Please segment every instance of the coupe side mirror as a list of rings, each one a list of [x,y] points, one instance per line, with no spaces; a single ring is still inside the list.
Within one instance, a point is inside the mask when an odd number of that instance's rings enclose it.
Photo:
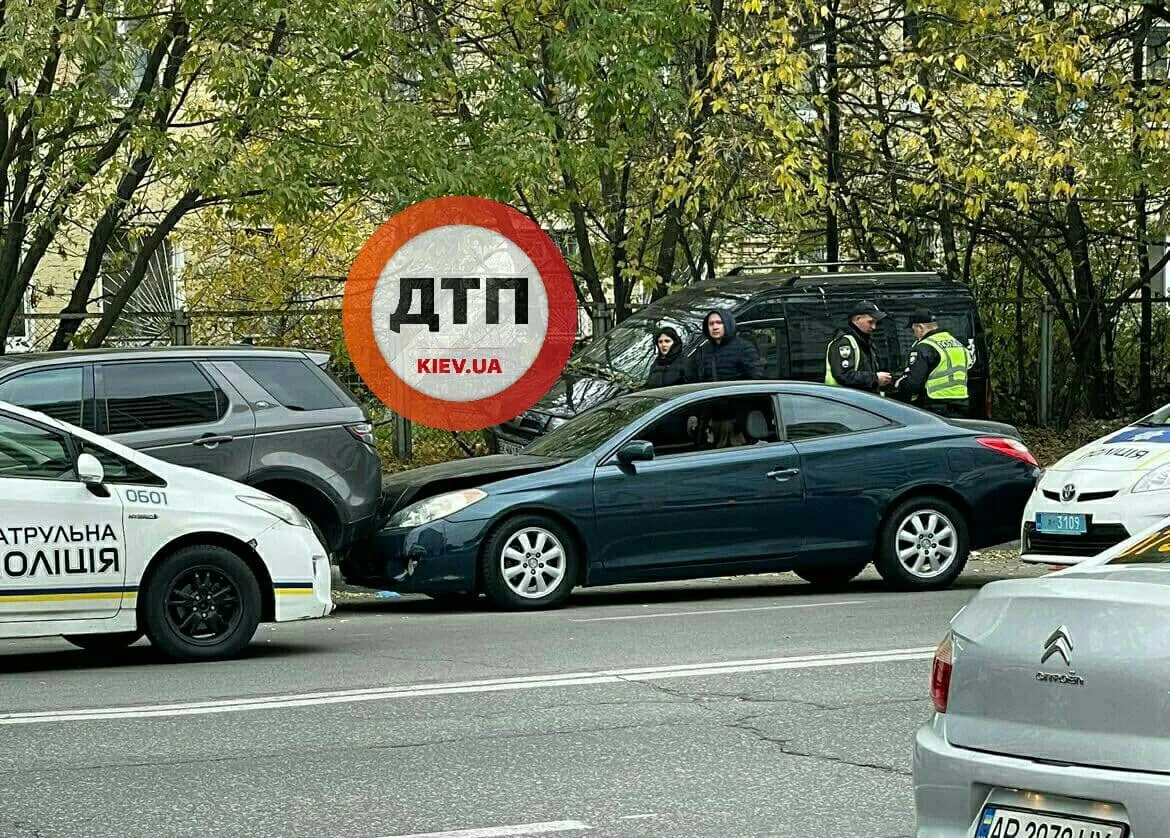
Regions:
[[[99,487],[104,484],[104,468],[96,457],[88,453],[82,453],[77,459],[77,471],[79,480],[91,488]]]
[[[653,460],[655,455],[652,443],[641,440],[637,440],[627,443],[618,450],[617,455],[618,461],[625,465],[629,465],[637,461],[646,461]]]

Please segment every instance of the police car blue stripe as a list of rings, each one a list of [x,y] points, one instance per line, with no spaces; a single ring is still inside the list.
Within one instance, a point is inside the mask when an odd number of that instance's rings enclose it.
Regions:
[[[314,583],[310,581],[309,582],[295,581],[276,581],[272,584],[277,588],[309,589],[313,588]]]
[[[138,585],[131,586],[97,586],[73,587],[20,588],[0,590],[0,598],[7,596],[15,596],[69,594],[100,593],[133,593],[138,591]]]

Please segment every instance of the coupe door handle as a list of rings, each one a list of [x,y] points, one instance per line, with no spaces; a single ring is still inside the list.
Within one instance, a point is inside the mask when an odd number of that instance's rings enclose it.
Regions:
[[[231,435],[213,435],[209,434],[200,437],[192,441],[192,445],[201,445],[209,447],[213,447],[219,444],[233,441],[234,437]]]
[[[768,472],[767,476],[779,481],[785,481],[796,475],[800,474],[800,469],[796,468],[789,468],[785,469],[779,469]]]

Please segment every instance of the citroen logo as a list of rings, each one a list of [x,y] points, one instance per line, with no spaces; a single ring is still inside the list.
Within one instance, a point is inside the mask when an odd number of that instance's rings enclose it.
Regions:
[[[1054,655],[1059,654],[1063,659],[1066,666],[1070,666],[1070,657],[1073,646],[1068,629],[1062,625],[1051,634],[1045,643],[1043,656],[1041,660],[1042,664]]]
[[[1073,500],[1076,493],[1076,489],[1075,485],[1070,483],[1063,486],[1061,493],[1061,498],[1063,502],[1069,502]]]

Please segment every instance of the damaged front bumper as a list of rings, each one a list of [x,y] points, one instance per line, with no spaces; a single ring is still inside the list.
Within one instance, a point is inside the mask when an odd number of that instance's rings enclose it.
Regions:
[[[391,590],[401,593],[443,593],[473,591],[476,583],[476,566],[486,521],[458,522],[443,519],[417,527],[379,530],[369,539],[354,545],[347,557],[340,562],[340,572],[348,584]]]

